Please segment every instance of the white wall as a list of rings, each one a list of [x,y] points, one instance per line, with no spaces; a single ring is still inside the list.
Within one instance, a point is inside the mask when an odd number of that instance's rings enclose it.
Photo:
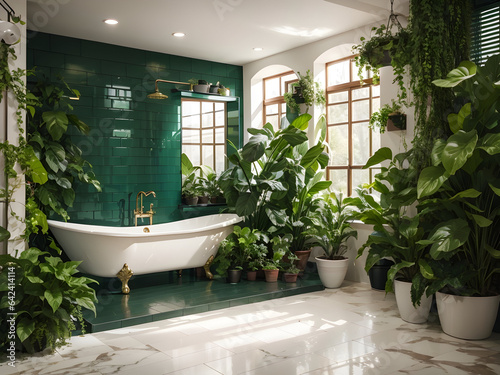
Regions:
[[[19,217],[24,218],[25,210],[25,195],[24,176],[19,173],[17,181],[9,181],[9,186],[18,186],[13,195],[13,201],[8,208],[5,202],[0,202],[0,225],[11,232],[11,238],[6,245],[5,243],[0,243],[0,254],[10,253],[14,254],[15,250],[24,250],[25,246],[24,241],[18,237],[24,233],[24,224],[19,221],[10,215],[11,211],[15,212]],[[4,96],[0,105],[0,142],[7,140],[12,144],[18,144],[18,129],[16,112],[17,110],[17,102],[11,92]],[[26,69],[26,25],[17,24],[22,34],[21,42],[13,46],[17,57],[17,60],[11,62],[11,70],[19,68]],[[26,0],[9,0],[9,4],[14,10],[17,15],[26,16]],[[0,188],[5,188],[6,181],[2,172],[0,179]],[[0,8],[0,19],[7,20],[7,16],[4,11]],[[0,167],[2,171],[4,170],[3,159],[3,155],[0,155]],[[20,172],[19,167],[16,171]]]
[[[250,126],[255,127],[262,126],[262,85],[261,81],[269,69],[281,68],[282,70],[291,69],[304,75],[309,68],[317,81],[324,81],[325,63],[346,56],[351,52],[351,46],[358,44],[361,36],[369,37],[372,26],[379,26],[379,24],[373,24],[341,34],[247,64],[243,66],[243,81],[252,83],[244,86],[244,123],[246,128]],[[369,234],[373,231],[373,227],[360,223],[355,223],[354,227],[358,232],[358,240],[350,240],[348,256],[351,261],[349,267],[346,279],[352,281],[369,282],[369,278],[364,269],[366,254],[356,260],[357,250],[366,240]],[[407,114],[407,131],[387,132],[382,134],[381,145],[392,148],[394,154],[404,151],[403,138],[410,148],[413,135],[413,111],[409,110]],[[381,105],[391,102],[391,98],[396,98],[397,87],[392,84],[393,76],[391,67],[381,69]],[[315,121],[323,113],[324,109],[315,108],[312,114]],[[309,136],[314,131],[309,128]],[[313,253],[309,260],[314,260]],[[245,134],[245,140],[249,139]],[[404,19],[402,25],[406,24]]]

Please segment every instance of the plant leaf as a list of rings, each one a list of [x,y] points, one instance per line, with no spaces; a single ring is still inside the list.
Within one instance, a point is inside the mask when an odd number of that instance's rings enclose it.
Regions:
[[[463,123],[465,118],[471,114],[471,103],[466,103],[460,110],[458,114],[456,114],[452,113],[448,115],[448,121],[450,128],[453,133],[455,133],[458,131],[463,129]]]
[[[500,133],[488,133],[482,138],[478,148],[485,150],[488,154],[493,155],[500,153]]]
[[[384,161],[387,160],[392,160],[392,151],[391,149],[387,147],[383,147],[378,150],[369,158],[367,162],[363,167],[363,169],[366,169],[375,165],[379,164]]]
[[[472,155],[478,140],[478,136],[476,130],[473,130],[469,132],[464,132],[463,129],[454,134],[449,137],[447,143],[444,148],[442,154],[442,162],[444,167],[449,174],[452,175],[466,163],[468,159]]]
[[[62,302],[63,298],[61,291],[57,289],[51,290],[47,289],[44,293],[44,296],[49,304],[52,308],[53,312],[55,313],[60,306]]]
[[[417,183],[417,193],[419,198],[431,195],[438,191],[444,182],[448,178],[448,174],[446,172],[442,167],[438,166],[431,166],[422,170]]]
[[[446,257],[465,243],[470,233],[470,229],[466,220],[460,219],[452,219],[440,225],[431,232],[429,239],[434,241],[434,243],[431,247],[430,254],[434,259],[438,260]]]
[[[66,133],[68,126],[68,119],[65,113],[61,111],[47,111],[42,114],[43,121],[46,123],[47,129],[53,140],[58,141],[62,136],[62,135]]]

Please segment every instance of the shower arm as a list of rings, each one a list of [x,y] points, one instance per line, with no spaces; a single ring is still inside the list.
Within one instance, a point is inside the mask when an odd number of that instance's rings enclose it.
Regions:
[[[156,79],[155,82],[155,92],[159,92],[158,86],[158,82],[168,83],[177,84],[189,85],[192,86],[192,84],[190,83],[184,82],[172,81],[160,79]],[[192,90],[192,87],[191,88]]]

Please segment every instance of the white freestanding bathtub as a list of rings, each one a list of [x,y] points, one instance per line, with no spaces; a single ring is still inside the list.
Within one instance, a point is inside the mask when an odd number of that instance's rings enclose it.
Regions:
[[[235,214],[216,214],[168,223],[133,227],[121,227],[99,226],[70,223],[48,220],[49,227],[57,240],[65,252],[72,261],[83,261],[78,268],[80,272],[103,277],[116,277],[118,273],[129,273],[128,279],[133,273],[137,275],[158,272],[184,269],[204,266],[211,261],[217,252],[220,242],[233,231],[233,225],[243,220]]]

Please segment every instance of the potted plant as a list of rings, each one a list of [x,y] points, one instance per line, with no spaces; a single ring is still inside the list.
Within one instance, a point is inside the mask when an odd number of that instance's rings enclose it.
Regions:
[[[82,312],[82,307],[89,309],[96,313],[94,302],[97,302],[95,292],[88,284],[97,282],[89,278],[75,275],[78,271],[77,267],[82,262],[64,262],[58,257],[35,248],[31,248],[21,252],[17,258],[10,255],[0,255],[0,278],[5,281],[12,280],[12,282],[5,282],[0,290],[0,298],[4,301],[2,306],[6,311],[8,306],[15,306],[16,316],[16,335],[14,340],[18,349],[22,349],[30,353],[38,352],[46,348],[54,349],[66,344],[72,333],[76,328],[75,322],[83,329],[85,325]],[[1,316],[2,325],[7,326],[9,317]],[[14,299],[10,299],[12,289],[16,289]],[[16,305],[7,303],[12,300]]]
[[[427,276],[431,283],[426,294],[436,292],[438,311],[443,331],[451,336],[469,339],[483,339],[491,334],[500,300],[499,291],[493,289],[493,276],[500,271],[500,237],[497,232],[500,225],[500,180],[497,175],[500,168],[500,124],[498,115],[500,98],[500,54],[490,57],[481,68],[469,61],[463,62],[443,79],[435,80],[434,85],[451,88],[461,106],[459,112],[447,115],[452,134],[445,140],[435,140],[431,155],[433,164],[420,172],[417,186],[418,196],[425,208],[436,217],[435,227],[428,238],[431,243],[430,254],[432,260]]]
[[[388,131],[401,130],[406,130],[406,114],[403,113],[401,104],[393,100],[391,104],[386,104],[379,109],[378,111],[374,112],[370,118],[369,127],[372,129],[379,128],[380,133],[384,133],[387,128]]]
[[[358,68],[358,75],[362,83],[365,78],[365,70],[371,73],[374,85],[379,83],[379,68],[386,66],[392,66],[395,77],[394,81],[399,87],[398,97],[401,102],[405,102],[407,98],[407,90],[404,82],[405,68],[409,61],[409,56],[411,52],[408,49],[410,36],[408,31],[402,27],[396,18],[396,23],[391,23],[372,28],[373,35],[368,39],[364,37],[360,38],[360,44],[353,46],[352,50],[355,55],[355,63]],[[393,27],[397,27],[397,32],[392,33]]]
[[[305,130],[311,117],[308,113],[296,118],[291,125],[286,128],[275,132],[271,124],[267,123],[262,129],[249,128],[248,130],[252,135],[243,148],[232,154],[229,159],[233,166],[223,172],[219,178],[219,182],[227,202],[228,209],[245,218],[245,222],[252,228],[267,232],[272,227],[282,230],[286,226],[290,213],[290,203],[296,199],[297,191],[302,188],[307,175],[312,175],[321,168],[325,168],[328,163],[328,156],[324,151],[325,146],[319,142],[314,146],[308,147],[308,138]]]
[[[251,255],[258,251],[262,251],[262,244],[266,242],[267,237],[257,230],[253,230],[248,227],[241,227],[237,225],[233,227],[233,232],[221,242],[216,256],[213,263],[216,264],[216,272],[223,277],[227,277],[230,283],[236,283],[240,281],[242,270],[249,260]]]
[[[286,268],[284,274],[284,278],[285,282],[290,283],[295,283],[297,280],[298,276],[301,271],[301,270],[294,265],[293,264]]]
[[[197,173],[200,169],[199,165],[194,167],[188,156],[184,153],[182,153],[181,158],[181,166],[182,180],[181,193],[187,205],[196,205],[198,201],[199,190],[200,186]]]
[[[392,151],[388,148],[380,148],[368,161],[364,168],[368,168],[389,159],[389,167],[381,167],[381,172],[375,175],[374,182],[366,187],[374,190],[379,197],[369,194],[366,189],[357,188],[358,197],[352,199],[352,203],[356,205],[360,212],[357,217],[366,224],[373,225],[374,232],[369,235],[367,240],[358,251],[358,258],[368,249],[365,271],[369,272],[380,260],[392,259],[393,263],[388,272],[385,287],[386,293],[395,292],[398,307],[402,320],[413,323],[422,323],[427,321],[433,296],[424,297],[421,301],[420,296],[429,283],[422,275],[429,254],[428,243],[424,240],[428,231],[422,226],[422,214],[416,206],[416,189],[414,182],[418,172],[408,162],[412,152],[402,153],[392,157]]]
[[[255,281],[257,277],[257,272],[262,269],[265,263],[268,252],[267,244],[269,243],[269,239],[266,234],[257,230],[253,230],[252,233],[258,237],[257,241],[248,248],[248,257],[246,267],[247,280],[251,281]]]
[[[287,234],[282,236],[274,236],[270,241],[272,245],[272,251],[269,258],[265,261],[263,268],[265,274],[266,282],[275,282],[278,280],[279,272],[281,268],[281,262],[283,258],[289,251],[290,244],[293,238],[291,234]]]
[[[355,218],[355,212],[354,208],[347,199],[342,199],[342,193],[329,192],[323,196],[318,209],[312,219],[313,223],[308,232],[313,238],[313,244],[322,248],[325,254],[315,258],[320,278],[323,284],[327,288],[338,288],[342,283],[347,272],[348,264],[348,258],[344,256],[347,250],[346,241],[352,237],[357,238],[357,231],[353,229],[350,222]]]
[[[290,110],[297,115],[301,114],[300,104],[304,103],[306,108],[305,113],[308,113],[310,107],[314,105],[324,105],[326,102],[324,91],[321,87],[318,82],[315,82],[309,69],[307,70],[306,75],[302,75],[298,71],[299,80],[291,84],[292,90],[294,91],[284,93],[284,100]]]

